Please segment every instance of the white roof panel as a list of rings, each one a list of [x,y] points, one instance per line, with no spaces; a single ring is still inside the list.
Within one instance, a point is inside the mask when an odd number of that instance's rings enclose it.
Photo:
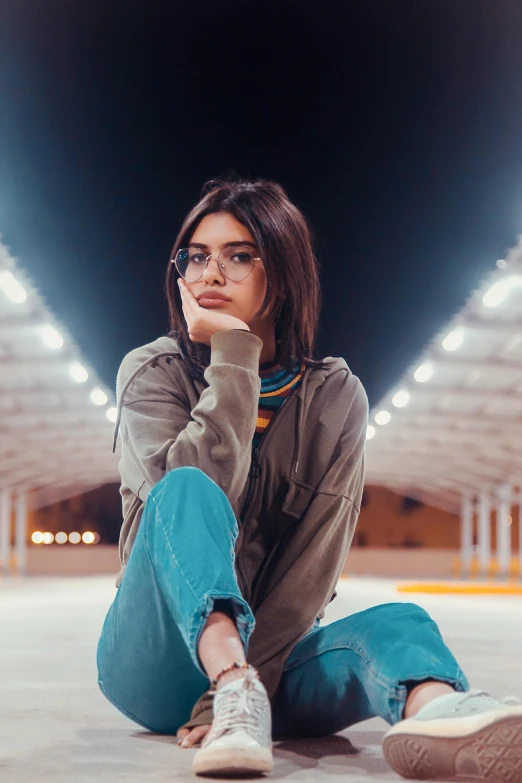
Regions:
[[[109,420],[107,412],[114,418],[114,394],[101,380],[81,355],[79,349],[63,324],[59,323],[25,272],[0,242],[0,486],[29,492],[29,507],[34,508],[106,483],[119,481],[118,454],[111,454],[113,421]],[[94,389],[106,395],[107,401],[99,406],[89,397]],[[71,374],[73,364],[87,376],[82,382],[75,380]],[[45,341],[42,328],[53,329]]]
[[[522,239],[518,244],[469,298],[459,313],[434,338],[415,362],[370,413],[370,422],[376,433],[367,441],[367,483],[383,485],[401,493],[409,494],[454,512],[458,510],[461,494],[494,489],[505,482],[520,488],[522,482]],[[431,374],[425,381],[418,382],[413,375],[422,364],[431,368]],[[375,423],[383,410],[392,416],[386,424]],[[409,400],[400,408],[392,401],[398,391],[406,393],[395,402],[403,403],[407,393]]]

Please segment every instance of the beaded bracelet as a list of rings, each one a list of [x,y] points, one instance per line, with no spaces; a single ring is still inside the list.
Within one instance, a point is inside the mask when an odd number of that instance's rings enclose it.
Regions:
[[[257,670],[252,666],[246,662],[242,663],[235,662],[221,670],[218,674],[215,679],[211,680],[211,686],[210,690],[215,690],[220,679],[227,673],[234,670],[243,669],[249,670],[253,671],[257,676],[258,674]]]

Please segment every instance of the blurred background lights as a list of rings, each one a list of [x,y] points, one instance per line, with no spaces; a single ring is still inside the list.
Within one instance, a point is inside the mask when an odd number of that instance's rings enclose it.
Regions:
[[[483,304],[487,307],[492,308],[501,304],[511,290],[522,287],[522,276],[518,275],[513,275],[497,282],[483,295]]]
[[[366,439],[369,440],[374,437],[376,431],[374,426],[372,425],[368,425],[367,430]]]
[[[499,259],[496,263],[497,268],[502,269],[507,267],[507,262],[503,259]]]
[[[0,287],[8,298],[15,303],[21,303],[25,302],[27,298],[27,294],[22,285],[18,282],[10,271],[5,271],[0,276]]]
[[[442,343],[442,347],[447,351],[454,351],[462,344],[463,340],[463,334],[461,329],[456,329],[451,332],[443,339]]]
[[[384,425],[388,423],[391,419],[391,415],[388,411],[384,410],[380,410],[375,416],[375,422],[379,425]]]
[[[106,415],[109,421],[113,423],[115,423],[117,418],[117,408],[115,407],[111,407],[106,411]]]
[[[108,400],[107,396],[103,390],[99,388],[94,388],[91,392],[90,397],[91,401],[95,404],[101,406],[106,404]]]
[[[90,531],[87,531],[83,533],[82,538],[83,543],[87,544],[91,544],[94,543],[95,538],[94,533]]]
[[[54,349],[60,349],[63,345],[63,339],[57,330],[52,326],[52,325],[48,324],[41,327],[40,334],[43,341],[47,346]]]
[[[34,544],[39,544],[43,542],[43,533],[40,531],[36,531],[32,533],[31,539]]]
[[[69,370],[71,376],[76,382],[81,383],[85,382],[88,378],[88,373],[81,363],[77,361],[71,363]]]
[[[58,544],[64,544],[67,542],[68,538],[67,534],[65,532],[61,531],[56,534],[55,538],[55,542]]]
[[[427,363],[422,363],[417,369],[414,374],[414,378],[418,383],[426,382],[432,376],[433,372],[433,368],[431,364]]]
[[[45,532],[43,535],[43,543],[46,544],[52,544],[54,540],[54,536],[53,533],[49,532]]]
[[[81,536],[79,532],[71,532],[68,537],[71,544],[78,544],[81,540]]]
[[[408,403],[410,399],[410,393],[406,390],[400,390],[392,397],[392,403],[395,407],[400,408],[404,407]]]

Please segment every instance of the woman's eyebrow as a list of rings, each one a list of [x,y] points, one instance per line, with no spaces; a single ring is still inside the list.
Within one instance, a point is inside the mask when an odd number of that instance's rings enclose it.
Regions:
[[[224,247],[232,247],[248,245],[255,249],[257,245],[247,240],[239,240],[237,241],[233,241],[225,243]],[[208,245],[204,243],[191,242],[189,246],[192,247],[198,247],[202,249],[208,249]]]

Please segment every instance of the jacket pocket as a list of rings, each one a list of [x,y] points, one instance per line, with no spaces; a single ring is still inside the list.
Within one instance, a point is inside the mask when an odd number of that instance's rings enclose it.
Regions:
[[[287,474],[285,477],[289,485],[289,488],[282,506],[283,513],[296,519],[300,519],[304,514],[309,506],[315,491],[314,487],[297,480]]]

